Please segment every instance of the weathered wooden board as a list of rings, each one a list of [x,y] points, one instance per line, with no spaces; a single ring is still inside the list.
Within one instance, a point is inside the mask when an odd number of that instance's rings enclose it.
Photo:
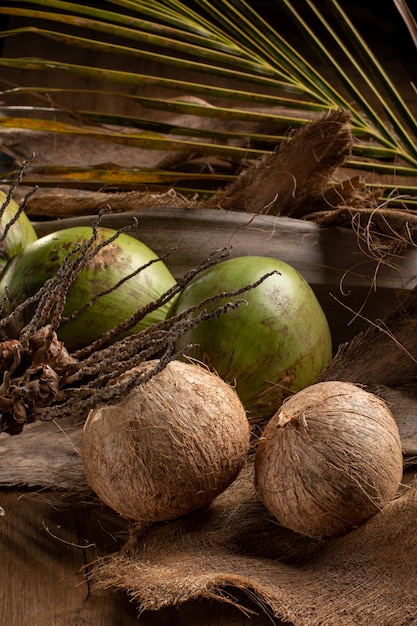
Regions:
[[[58,422],[38,421],[32,424],[28,424],[19,436],[11,436],[5,433],[0,433],[0,485],[4,487],[20,485],[31,487],[55,488],[90,492],[84,473],[80,453],[82,430],[82,425],[74,424],[72,419],[64,418]]]
[[[113,551],[119,546],[115,535],[123,528],[116,518],[109,516],[106,510],[80,508],[69,510],[60,510],[55,507],[51,496],[47,492],[37,493],[28,491],[2,490],[0,494],[2,513],[0,520],[0,543],[2,570],[0,589],[0,599],[3,624],[26,626],[72,626],[83,624],[129,626],[136,622],[136,615],[125,598],[111,595],[99,598],[91,594],[82,568],[98,555]]]
[[[166,262],[177,279],[216,250],[231,246],[231,256],[248,255],[263,255],[278,258],[291,264],[303,275],[313,288],[328,318],[335,346],[349,340],[369,324],[363,317],[375,322],[398,305],[397,299],[403,291],[415,287],[417,280],[417,250],[413,248],[408,249],[390,265],[371,257],[352,230],[345,228],[323,228],[316,224],[302,220],[264,215],[255,215],[242,212],[176,207],[150,208],[135,212],[111,214],[103,216],[102,225],[116,229],[131,223],[134,216],[138,218],[138,226],[130,233],[148,245],[160,256],[171,252]],[[91,223],[96,216],[78,217],[34,222],[37,233],[41,236],[62,228]]]
[[[120,546],[124,522],[105,507],[90,506],[70,508],[58,507],[56,499],[47,491],[10,490],[2,489],[0,493],[0,549],[1,567],[0,588],[1,624],[15,626],[212,626],[220,624],[227,626],[265,626],[272,623],[258,608],[259,615],[250,619],[233,607],[212,602],[190,602],[179,608],[144,613],[139,617],[134,603],[130,603],[127,595],[111,592],[100,595],[91,590],[85,576],[84,567],[98,557],[114,551]]]

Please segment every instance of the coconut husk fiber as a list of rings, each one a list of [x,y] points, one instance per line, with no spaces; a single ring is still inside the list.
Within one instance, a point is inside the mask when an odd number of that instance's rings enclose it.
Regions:
[[[193,207],[193,201],[184,197],[173,189],[159,193],[138,190],[109,192],[74,189],[40,188],[27,200],[26,213],[30,218],[61,218],[97,215],[102,211],[111,207],[112,214],[123,213],[156,207]],[[16,200],[21,200],[30,189],[20,185],[14,196]]]
[[[417,290],[413,289],[397,299],[397,306],[394,311],[383,319],[369,324],[365,330],[358,334],[348,343],[341,346],[329,365],[318,378],[322,380],[337,380],[355,383],[374,388],[382,385],[386,387],[399,388],[417,389]]]
[[[253,163],[222,190],[209,199],[208,205],[230,210],[236,210],[300,218],[317,210],[343,205],[347,202],[357,203],[359,196],[357,192],[358,187],[363,187],[363,180],[360,184],[357,175],[351,184],[336,182],[334,176],[338,168],[342,167],[350,156],[353,141],[350,126],[350,113],[342,109],[327,112],[316,119],[289,133],[273,152]]]
[[[253,466],[250,462],[234,483],[206,509],[189,515],[167,524],[156,524],[146,528],[132,527],[125,547],[118,553],[97,562],[90,575],[96,589],[120,589],[125,591],[137,602],[139,611],[178,605],[188,600],[200,598],[216,599],[220,602],[234,602],[234,592],[241,591],[274,621],[281,620],[294,626],[411,626],[417,623],[417,596],[415,590],[415,578],[417,574],[417,542],[415,538],[415,522],[417,514],[417,486],[410,486],[382,511],[346,536],[320,542],[297,534],[278,525],[257,498],[253,485]]]

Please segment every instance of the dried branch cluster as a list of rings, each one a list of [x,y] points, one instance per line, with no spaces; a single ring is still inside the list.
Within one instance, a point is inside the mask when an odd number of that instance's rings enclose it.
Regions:
[[[113,401],[125,394],[134,386],[144,383],[164,368],[167,363],[179,355],[175,352],[175,341],[202,321],[216,317],[241,304],[244,300],[238,299],[213,309],[213,303],[223,298],[235,297],[256,286],[266,278],[268,274],[255,283],[237,291],[220,293],[176,316],[170,317],[139,332],[117,339],[123,333],[130,330],[147,314],[169,301],[187,285],[195,275],[227,256],[229,248],[213,252],[203,263],[191,270],[163,295],[116,326],[89,345],[70,355],[57,334],[63,315],[67,293],[79,273],[101,248],[111,242],[120,234],[136,226],[135,222],[121,229],[112,237],[96,245],[97,232],[103,212],[92,223],[92,236],[86,244],[69,253],[55,276],[47,281],[37,293],[15,308],[13,312],[0,320],[0,335],[9,327],[17,327],[23,312],[29,307],[37,306],[30,321],[21,331],[17,339],[6,338],[0,345],[0,371],[3,378],[0,388],[0,432],[20,433],[26,423],[39,419],[52,419],[56,417],[77,416],[83,420],[91,408],[99,403]],[[153,368],[136,369],[132,375],[119,380],[122,374],[136,368],[149,359],[153,359]]]

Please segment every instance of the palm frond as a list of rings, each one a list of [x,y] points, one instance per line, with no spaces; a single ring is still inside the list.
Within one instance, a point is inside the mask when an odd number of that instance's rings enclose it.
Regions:
[[[393,0],[394,3],[405,23],[408,29],[415,46],[417,47],[417,21],[411,10],[405,1],[406,0]]]
[[[273,25],[255,9],[255,3],[244,0],[196,0],[186,3],[181,0],[127,0],[105,2],[99,8],[58,0],[18,2],[14,0],[2,2],[0,14],[10,18],[9,28],[0,33],[6,48],[20,45],[24,53],[0,57],[3,79],[0,129],[15,127],[64,135],[84,136],[110,144],[123,145],[149,151],[169,151],[218,157],[232,164],[228,172],[190,171],[185,163],[170,174],[158,168],[112,168],[112,184],[122,186],[185,185],[204,194],[232,179],[243,163],[273,151],[291,129],[298,128],[322,113],[342,108],[350,112],[353,141],[352,155],[344,168],[364,173],[370,190],[385,183],[380,177],[394,178],[402,192],[393,195],[392,181],[387,183],[385,195],[397,203],[415,205],[417,196],[417,120],[405,97],[371,49],[347,13],[336,0],[298,2],[297,10],[291,0],[276,0],[281,11],[289,15],[304,43],[301,48],[278,27]],[[41,184],[80,184],[101,185],[106,174],[101,166],[64,172],[61,162],[52,167],[37,166],[35,161],[26,173]],[[54,43],[52,57],[27,56],[25,42],[29,36],[34,41]],[[405,2],[393,1],[406,20],[412,37],[413,17]],[[2,182],[8,182],[14,174],[6,171]],[[71,51],[76,51],[82,63],[72,60]],[[77,108],[77,100],[90,104]]]

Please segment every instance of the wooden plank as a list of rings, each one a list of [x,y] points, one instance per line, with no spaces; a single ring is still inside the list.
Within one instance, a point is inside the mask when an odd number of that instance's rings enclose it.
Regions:
[[[103,506],[58,506],[58,498],[50,491],[34,491],[10,489],[1,489],[0,494],[0,545],[2,569],[0,580],[0,602],[3,624],[13,626],[129,626],[137,625],[160,626],[214,626],[220,624],[227,626],[265,626],[272,621],[256,607],[251,607],[259,613],[251,619],[234,607],[207,601],[189,602],[177,608],[171,608],[156,612],[147,611],[139,617],[136,605],[124,594],[110,591],[105,594],[96,594],[89,586],[83,569],[98,557],[115,551],[121,544],[126,522]]]
[[[80,453],[82,430],[82,425],[76,424],[74,420],[63,418],[58,421],[38,421],[27,425],[18,436],[11,436],[6,433],[0,433],[0,486],[5,487],[12,487],[18,485],[24,485],[32,487],[55,488],[90,492],[84,472]]]
[[[345,272],[347,286],[368,287],[378,264],[358,243],[357,235],[352,230],[344,228],[326,228],[304,220],[213,209],[196,209],[181,207],[154,207],[135,212],[117,213],[102,216],[101,225],[116,229],[127,225],[137,218],[138,226],[129,233],[142,240],[159,254],[172,253],[167,261],[176,277],[182,275],[217,249],[230,246],[232,256],[264,254],[282,258],[300,271],[311,284],[337,284]],[[395,288],[411,282],[416,285],[417,253],[412,249],[397,260],[399,270],[387,264],[382,264],[378,276],[379,285],[386,288]],[[39,236],[61,229],[79,225],[90,225],[97,216],[81,216],[70,218],[32,222]]]
[[[116,229],[131,223],[134,216],[138,218],[138,226],[130,233],[145,243],[161,256],[170,253],[166,263],[177,278],[209,256],[214,251],[228,246],[232,247],[230,256],[249,255],[271,256],[287,262],[297,269],[312,286],[328,318],[335,346],[348,340],[369,325],[363,317],[374,322],[395,308],[402,293],[414,287],[417,281],[417,249],[409,248],[390,264],[371,257],[364,247],[359,246],[357,235],[352,230],[344,228],[325,228],[303,220],[212,209],[192,209],[180,207],[154,207],[135,212],[110,214],[103,217],[102,225]],[[35,222],[33,223],[39,236],[64,228],[79,225],[91,224],[96,215]]]
[[[73,626],[82,624],[130,626],[137,623],[136,612],[125,597],[109,594],[99,597],[91,593],[82,568],[98,556],[114,551],[118,546],[117,534],[123,527],[119,520],[105,509],[89,508],[55,508],[53,496],[47,492],[39,493],[33,491],[1,490],[0,495],[2,514],[0,521],[0,540],[2,564],[2,573],[0,587],[0,597],[3,624],[26,626]]]
[[[281,622],[273,619],[235,589],[230,591],[237,602],[243,602],[250,613],[245,614],[231,605],[205,600],[192,601],[154,612],[146,611],[139,616],[136,607],[125,594],[113,592],[98,595],[89,586],[82,570],[97,557],[113,552],[120,544],[125,523],[105,507],[57,507],[51,492],[1,489],[0,494],[0,544],[2,571],[0,579],[0,601],[3,625],[14,626],[218,626],[280,626]],[[411,471],[403,482],[412,482],[415,472]]]

